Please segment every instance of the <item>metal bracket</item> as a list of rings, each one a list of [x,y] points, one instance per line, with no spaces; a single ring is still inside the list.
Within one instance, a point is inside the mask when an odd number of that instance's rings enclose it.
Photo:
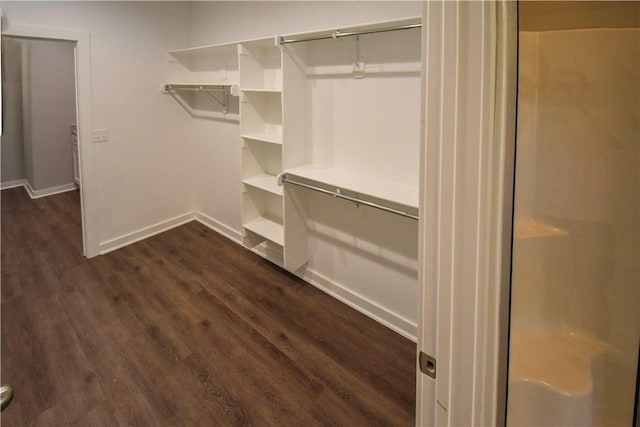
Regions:
[[[433,357],[421,351],[419,354],[419,366],[422,373],[436,380],[436,359]]]
[[[224,91],[226,92],[223,92],[223,101],[220,101],[216,96],[209,92],[206,92],[210,97],[220,104],[223,108],[223,113],[226,114],[228,113],[227,102],[228,92]]]

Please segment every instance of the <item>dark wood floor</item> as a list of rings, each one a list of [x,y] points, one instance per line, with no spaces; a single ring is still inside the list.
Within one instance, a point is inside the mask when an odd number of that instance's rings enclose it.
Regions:
[[[371,426],[414,425],[415,389],[414,344],[203,226],[194,222],[106,255],[87,260],[82,257],[78,195],[76,191],[31,201],[22,189],[2,190],[1,211],[2,278],[1,299],[1,382],[15,387],[15,399],[1,415],[2,425],[77,426],[147,425],[158,426],[203,425],[309,426],[314,425]]]

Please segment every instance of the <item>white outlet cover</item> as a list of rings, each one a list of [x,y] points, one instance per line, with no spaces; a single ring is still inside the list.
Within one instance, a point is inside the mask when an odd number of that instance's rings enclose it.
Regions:
[[[109,134],[108,129],[94,129],[94,136],[93,140],[98,143],[101,142],[107,142],[109,139]]]

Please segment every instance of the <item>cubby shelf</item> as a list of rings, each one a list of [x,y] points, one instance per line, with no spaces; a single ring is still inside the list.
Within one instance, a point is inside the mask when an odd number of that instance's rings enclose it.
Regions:
[[[363,195],[372,197],[415,209],[418,209],[418,186],[409,185],[390,181],[342,170],[338,169],[313,165],[309,165],[285,170],[288,175],[295,176],[331,186]]]
[[[282,145],[282,135],[274,133],[252,133],[250,134],[245,134],[241,135],[241,138],[255,141]]]
[[[242,225],[244,228],[281,246],[284,246],[284,234],[283,225],[264,217],[260,217]]]
[[[283,191],[282,187],[278,185],[276,177],[271,175],[265,174],[261,174],[259,175],[247,178],[242,181],[245,184],[268,192],[274,194],[281,196],[283,195]]]

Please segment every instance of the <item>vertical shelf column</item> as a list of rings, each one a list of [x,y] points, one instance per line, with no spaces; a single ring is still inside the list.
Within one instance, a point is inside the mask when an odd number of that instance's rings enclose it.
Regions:
[[[283,130],[282,109],[282,74],[281,53],[273,38],[244,43],[238,46],[240,77],[240,123],[242,187],[242,218],[244,243],[248,246],[253,247],[265,242],[269,249],[277,248],[282,252],[284,245],[283,188],[277,185],[277,175],[283,170],[282,157]]]
[[[282,50],[283,72],[283,148],[283,166],[285,170],[308,164],[311,160],[310,147],[310,133],[309,94],[306,61],[307,47],[303,44],[293,45],[284,45]],[[307,200],[308,191],[295,186],[287,185],[284,192],[284,217],[286,225],[284,232],[284,260],[285,268],[291,271],[296,271],[309,260],[308,249],[307,207]]]

